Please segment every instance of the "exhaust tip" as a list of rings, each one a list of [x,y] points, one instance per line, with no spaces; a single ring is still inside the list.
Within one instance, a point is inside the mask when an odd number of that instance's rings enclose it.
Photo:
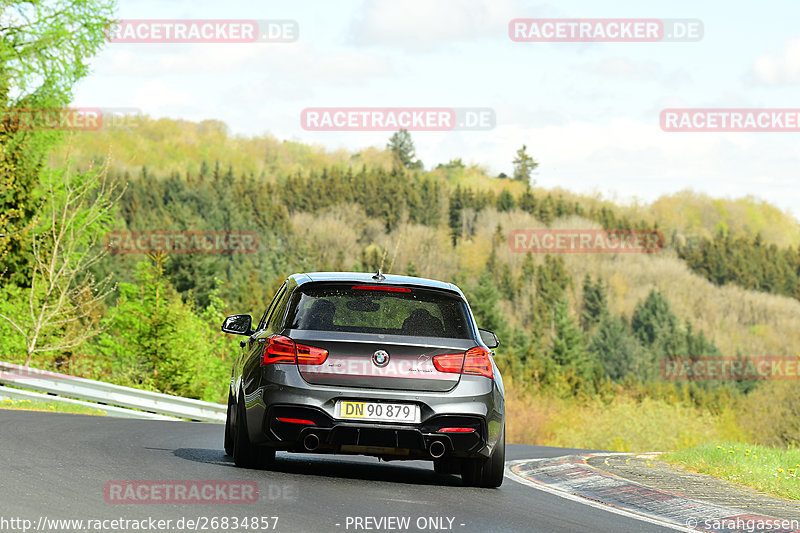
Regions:
[[[432,458],[437,459],[443,456],[446,451],[446,447],[442,441],[437,440],[431,443],[429,447],[429,452]]]
[[[303,439],[303,444],[304,448],[308,451],[312,451],[316,450],[319,446],[320,442],[319,438],[315,433],[310,433]]]

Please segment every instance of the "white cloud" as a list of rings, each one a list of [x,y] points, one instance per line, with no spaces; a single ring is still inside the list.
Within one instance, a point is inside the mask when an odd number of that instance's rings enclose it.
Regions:
[[[448,43],[491,37],[508,40],[507,33],[508,24],[511,19],[531,15],[531,10],[521,8],[515,0],[407,0],[400,1],[366,2],[363,11],[350,28],[352,43],[361,46],[384,45],[416,52],[430,50]]]
[[[652,123],[624,118],[615,118],[600,124],[575,121],[563,124],[534,128],[517,125],[498,126],[488,134],[477,132],[450,132],[431,136],[413,135],[418,155],[429,167],[469,153],[468,159],[488,165],[491,176],[501,172],[510,173],[515,150],[525,143],[529,152],[540,164],[535,177],[539,185],[546,187],[561,187],[578,192],[590,193],[595,190],[627,200],[638,198],[651,201],[662,195],[685,189],[692,189],[715,196],[742,196],[753,194],[795,214],[800,214],[800,190],[790,184],[796,179],[786,170],[800,166],[800,150],[792,150],[791,138],[775,138],[775,134],[711,133],[669,133],[661,131],[657,121]]]
[[[633,81],[651,83],[656,83],[665,88],[674,89],[690,81],[692,77],[686,69],[675,69],[669,72],[664,69],[662,65],[654,61],[635,61],[628,58],[618,57],[611,57],[598,62],[586,64],[583,70],[613,81],[623,81],[628,82]]]
[[[660,76],[661,72],[657,65],[653,62],[635,62],[629,59],[617,57],[618,58],[610,58],[595,64],[589,66],[588,70],[600,75],[613,78],[624,77],[642,79],[651,79],[654,77]]]
[[[198,104],[195,99],[189,92],[170,88],[162,79],[156,78],[147,81],[138,86],[135,90],[132,105],[140,109],[146,114],[150,114],[159,115],[166,111],[173,112],[177,112],[181,110],[189,110]]]
[[[764,85],[780,85],[795,84],[800,82],[800,39],[794,39],[786,42],[779,54],[766,54],[761,56],[756,59],[752,67],[749,77],[753,83]]]
[[[338,51],[316,50],[307,44],[299,43],[273,44],[256,43],[239,45],[203,44],[155,45],[127,44],[118,49],[110,48],[101,54],[92,66],[97,75],[123,75],[147,78],[181,75],[209,75],[216,79],[245,78],[253,75],[268,74],[272,77],[337,84],[347,84],[390,75],[394,72],[394,65],[386,58],[353,50]]]

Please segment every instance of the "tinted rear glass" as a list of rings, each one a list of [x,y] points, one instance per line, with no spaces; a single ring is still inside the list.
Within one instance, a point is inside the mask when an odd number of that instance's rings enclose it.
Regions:
[[[302,287],[294,294],[287,324],[289,329],[335,331],[467,339],[471,337],[466,306],[460,298],[442,291],[412,288],[406,292],[352,288],[358,284],[352,283],[345,285],[309,285]]]

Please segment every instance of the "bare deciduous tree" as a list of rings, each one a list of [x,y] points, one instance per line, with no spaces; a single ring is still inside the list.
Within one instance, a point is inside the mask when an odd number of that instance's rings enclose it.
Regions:
[[[102,166],[82,173],[73,171],[69,165],[46,171],[42,181],[44,199],[35,218],[32,234],[32,277],[26,305],[11,316],[0,314],[24,338],[27,352],[25,366],[29,365],[36,353],[67,351],[81,344],[101,331],[97,310],[101,302],[115,289],[109,276],[102,280],[95,280],[89,270],[108,253],[99,241],[112,220],[112,209],[125,190],[108,179],[108,157]]]

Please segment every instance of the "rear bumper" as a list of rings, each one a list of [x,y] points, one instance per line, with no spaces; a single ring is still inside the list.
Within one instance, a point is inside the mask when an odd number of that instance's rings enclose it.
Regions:
[[[446,457],[489,457],[494,449],[504,422],[504,399],[501,391],[492,380],[479,376],[463,376],[458,385],[450,391],[437,393],[372,389],[328,387],[308,384],[300,375],[296,367],[285,365],[271,365],[260,370],[260,379],[251,381],[245,391],[248,432],[252,443],[295,452],[312,451],[316,453],[350,453],[400,459],[432,459],[429,449],[433,442],[442,442]],[[358,400],[410,403],[420,406],[420,424],[405,424],[343,420],[335,418],[335,403],[341,400]],[[468,433],[439,433],[443,427],[469,427],[475,430]],[[319,445],[310,451],[303,444],[309,434],[319,439]],[[279,421],[278,418],[306,420],[314,425]]]
[[[487,448],[487,424],[484,418],[473,416],[439,415],[431,417],[422,424],[409,425],[344,421],[336,420],[320,410],[301,406],[275,405],[268,409],[263,426],[269,442],[297,452],[332,453],[354,453],[370,455],[431,459],[430,448],[434,442],[440,442],[444,447],[444,454],[457,457],[483,456],[481,452]],[[461,427],[472,428],[473,432],[457,433],[442,433],[438,430],[448,427]],[[281,419],[314,421],[314,425],[302,423],[281,421]],[[314,437],[310,442],[315,445],[309,448],[307,439],[310,435]]]

